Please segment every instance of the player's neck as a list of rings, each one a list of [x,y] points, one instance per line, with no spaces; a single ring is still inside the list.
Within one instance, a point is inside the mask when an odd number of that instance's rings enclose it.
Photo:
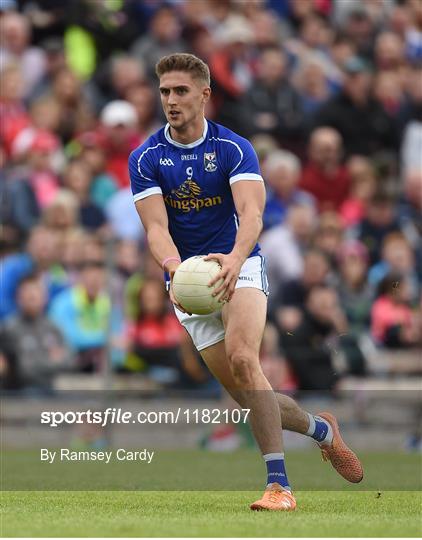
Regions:
[[[169,134],[172,140],[181,144],[190,144],[196,141],[202,137],[204,130],[205,118],[201,116],[195,123],[191,123],[180,130],[170,126]]]

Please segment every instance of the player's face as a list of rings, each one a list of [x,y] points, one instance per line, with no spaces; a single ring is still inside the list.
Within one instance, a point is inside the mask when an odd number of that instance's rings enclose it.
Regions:
[[[202,119],[204,112],[204,107],[210,96],[210,88],[198,79],[194,79],[189,73],[178,71],[174,71],[163,74],[160,80],[160,92],[162,107],[168,122],[173,129],[178,130],[182,130],[199,119]]]

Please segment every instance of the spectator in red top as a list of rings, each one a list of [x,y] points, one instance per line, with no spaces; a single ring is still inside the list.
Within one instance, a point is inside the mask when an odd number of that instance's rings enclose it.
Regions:
[[[135,107],[129,102],[122,100],[116,100],[107,104],[101,112],[101,120],[102,128],[105,140],[104,145],[107,156],[106,170],[110,174],[117,180],[118,186],[122,188],[129,185],[129,175],[127,165],[127,158],[131,151],[135,149],[141,142],[137,129],[137,125],[138,119]]]
[[[317,200],[320,211],[332,210],[335,209],[344,202],[348,195],[350,187],[350,178],[347,169],[341,164],[342,144],[342,140],[340,135],[335,129],[327,127],[322,127],[314,130],[311,136],[309,148],[309,160],[302,173],[302,177],[300,187],[313,195]]]
[[[59,188],[59,183],[55,168],[54,160],[60,148],[60,143],[58,139],[54,134],[47,131],[39,130],[34,132],[34,137],[30,147],[29,159],[32,171],[30,178],[30,182],[35,194],[40,207],[44,208],[52,202]]]
[[[199,356],[193,347],[192,341],[179,322],[173,311],[169,310],[169,306],[164,284],[161,278],[147,278],[141,288],[139,299],[139,314],[135,323],[129,329],[130,353],[125,367],[131,370],[139,370],[145,367],[164,366],[173,368],[178,372],[179,384],[188,386],[206,382],[209,378],[209,373],[202,364]]]
[[[20,69],[16,66],[12,64],[4,68],[1,72],[0,97],[0,137],[4,143],[7,155],[11,153],[13,141],[20,131],[29,126],[30,120],[23,103],[24,83]]]
[[[140,292],[140,314],[135,324],[130,333],[132,338],[133,348],[141,357],[146,357],[147,362],[155,363],[154,358],[156,351],[165,349],[166,353],[162,355],[167,362],[173,363],[172,359],[177,355],[177,349],[181,342],[184,331],[180,325],[175,314],[169,311],[164,284],[161,280],[148,279],[143,285]]]
[[[339,211],[345,228],[354,226],[361,222],[366,215],[367,207],[377,188],[377,178],[373,164],[368,158],[361,156],[353,156],[347,163],[347,168],[349,172],[351,180],[351,184],[349,196],[342,204]]]
[[[218,49],[209,58],[211,75],[214,84],[212,105],[217,114],[217,121],[232,129],[238,129],[239,115],[239,106],[238,101],[245,93],[253,82],[253,67],[251,55],[251,46],[253,39],[253,33],[250,23],[242,16],[231,16],[221,25],[217,34]]]
[[[382,345],[388,348],[407,348],[418,345],[421,340],[420,313],[413,312],[410,306],[410,285],[408,280],[399,274],[391,273],[384,278],[381,283],[379,289],[380,295],[373,305],[371,315],[371,332],[373,337],[377,344]]]

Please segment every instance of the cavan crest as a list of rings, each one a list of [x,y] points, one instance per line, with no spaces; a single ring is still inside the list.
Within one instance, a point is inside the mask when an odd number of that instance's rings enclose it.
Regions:
[[[217,163],[216,152],[211,152],[213,153],[204,153],[204,167],[206,172],[214,172],[217,168]]]

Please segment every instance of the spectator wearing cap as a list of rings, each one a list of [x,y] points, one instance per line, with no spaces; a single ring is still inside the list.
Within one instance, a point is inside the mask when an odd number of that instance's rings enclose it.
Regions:
[[[389,150],[397,153],[398,137],[398,126],[385,111],[381,104],[377,102],[371,94],[372,76],[365,61],[358,57],[352,57],[344,65],[344,81],[342,91],[331,99],[316,112],[313,123],[317,126],[328,126],[337,130],[342,137],[346,156],[357,154],[370,156],[382,150]]]
[[[30,24],[26,16],[16,12],[9,12],[4,14],[0,21],[0,34],[2,37],[2,44],[0,48],[0,72],[9,64],[15,63],[20,68],[24,82],[24,88],[25,98],[29,95],[31,91],[44,75],[46,67],[46,59],[43,50],[38,47],[30,46],[31,34]]]
[[[136,148],[141,142],[137,129],[137,124],[138,120],[136,110],[133,105],[126,101],[121,100],[117,100],[109,103],[105,106],[101,113],[100,119],[101,123],[101,131],[104,137],[104,145],[107,157],[106,167],[106,171],[114,177],[118,183],[118,187],[123,188],[129,186],[129,175],[127,165],[127,159],[130,152]]]
[[[239,100],[252,84],[254,72],[254,65],[252,57],[253,32],[249,21],[243,16],[230,15],[220,26],[216,36],[217,46],[209,60],[212,81],[214,85],[213,90],[212,104],[217,114],[217,120],[232,129],[238,129],[244,127],[239,125],[243,112],[239,106]]]
[[[23,178],[26,172],[12,166],[6,158],[6,154],[4,146],[0,143],[0,219],[5,232],[7,227],[12,228],[18,236],[26,236],[34,225],[38,222],[40,215],[40,210],[34,192],[27,179]]]
[[[263,166],[264,175],[267,186],[267,198],[263,218],[263,226],[264,230],[268,229],[283,222],[288,208],[292,204],[299,203],[308,204],[313,207],[315,206],[314,198],[303,190],[298,189],[301,166],[299,159],[293,154],[287,151],[281,150],[276,150],[268,156]]]
[[[30,185],[33,190],[40,209],[42,209],[49,205],[54,198],[59,188],[59,179],[55,170],[55,161],[61,149],[59,139],[51,132],[40,130],[35,130],[30,136],[32,140],[27,151],[27,157],[29,168],[29,176],[28,180]]]
[[[32,127],[27,127],[20,131],[13,141],[12,151],[16,161],[20,162],[20,166],[11,169],[9,187],[13,200],[20,223],[34,223],[39,216],[40,212],[52,202],[59,188],[59,178],[57,172],[63,160],[63,154],[59,139],[52,132]],[[26,218],[22,213],[28,211]],[[19,196],[23,197],[21,201],[17,200]]]
[[[145,64],[147,73],[150,79],[154,80],[155,74],[155,66],[161,57],[186,50],[186,45],[181,36],[182,28],[175,11],[172,7],[164,5],[156,10],[151,19],[149,27],[149,32],[134,42],[130,51],[131,56],[135,57],[138,61]]]
[[[304,131],[304,118],[300,95],[290,83],[287,76],[287,60],[285,54],[277,47],[272,47],[264,50],[259,56],[257,64],[257,76],[253,84],[245,95],[242,105],[243,119],[247,119],[248,125],[244,130],[251,135],[258,133],[266,133],[276,138],[280,145],[284,148],[297,151],[300,147]]]
[[[66,370],[69,365],[69,352],[64,342],[63,336],[59,330],[43,313],[47,303],[47,292],[42,279],[34,273],[20,280],[17,291],[17,302],[18,310],[15,316],[7,321],[4,327],[5,339],[9,340],[17,363],[16,368],[20,387],[36,390],[50,390],[54,376],[61,371]]]
[[[113,175],[106,171],[106,161],[105,140],[101,133],[97,131],[90,131],[82,134],[75,140],[80,148],[78,156],[90,169],[92,176],[92,180],[90,184],[89,199],[103,211],[110,199],[118,189],[117,182]]]
[[[313,195],[318,203],[319,210],[323,211],[337,209],[345,200],[349,194],[350,184],[350,177],[346,168],[341,164],[342,152],[342,142],[340,134],[334,128],[322,127],[312,131],[308,152],[308,161],[303,170],[300,183],[300,187],[304,190]]]

